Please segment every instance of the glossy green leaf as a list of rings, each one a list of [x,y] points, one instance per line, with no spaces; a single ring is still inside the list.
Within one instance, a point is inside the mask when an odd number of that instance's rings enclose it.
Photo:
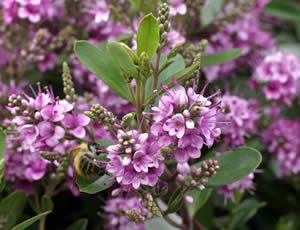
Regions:
[[[131,77],[137,77],[138,75],[137,69],[136,68],[131,58],[130,57],[121,45],[117,42],[112,41],[108,41],[107,47],[108,51],[109,54],[112,59],[117,65],[121,70],[123,72],[127,74]]]
[[[290,1],[284,0],[274,0],[265,6],[264,11],[273,16],[278,17],[282,19],[291,20],[297,22],[299,22],[300,20],[300,5],[296,3],[294,3]]]
[[[183,189],[179,188],[175,191],[174,191],[168,201],[168,207],[172,206],[173,207],[169,209],[168,213],[173,213],[179,210],[182,205],[184,201],[184,199],[183,198],[179,199],[175,205],[173,205],[173,203],[177,198],[180,194],[182,190]]]
[[[200,208],[194,216],[195,220],[203,226],[205,230],[211,230],[215,228],[213,228],[214,214],[214,202],[213,197],[210,197],[207,202],[206,202],[202,208]]]
[[[0,159],[0,193],[2,192],[5,187],[6,182],[5,179],[5,159],[3,158],[4,159]]]
[[[179,54],[178,54],[171,60],[175,61],[173,63],[169,65],[166,69],[160,72],[158,80],[158,89],[159,91],[162,87],[159,85],[164,82],[165,82],[170,79],[177,73],[185,68],[185,65],[183,57]],[[153,76],[150,78],[149,78],[146,84],[146,98],[152,94],[152,88]],[[161,68],[163,64],[167,61],[167,56],[168,55],[165,54],[161,55],[159,66]],[[156,59],[155,57],[153,63],[156,63]]]
[[[192,72],[197,68],[197,65],[192,65],[178,72],[171,76],[171,74],[164,83],[164,84],[168,85],[168,88],[172,88],[176,85],[173,83],[172,82],[172,77],[174,77],[178,80],[183,78]],[[156,97],[156,95],[155,93],[151,93],[146,99],[146,103],[147,103],[151,100]],[[158,93],[161,94],[163,93],[163,90],[161,86],[158,86]]]
[[[88,219],[84,218],[80,219],[76,221],[70,226],[66,229],[69,230],[86,230],[88,225]]]
[[[146,15],[141,21],[138,28],[137,37],[137,52],[138,56],[140,56],[142,52],[146,52],[150,59],[153,57],[157,49],[160,37],[159,32],[159,26],[158,22],[151,12],[150,14]]]
[[[214,22],[214,21],[216,17],[222,9],[223,8],[224,0],[209,0],[201,9],[201,15],[200,13],[201,19],[201,24],[204,26],[208,25]]]
[[[13,226],[14,226],[21,215],[22,215],[23,211],[26,201],[26,196],[24,192],[17,191],[12,193],[5,198],[0,202],[0,216],[3,218],[1,230],[11,230]]]
[[[206,202],[209,198],[212,192],[212,189],[206,189],[201,191],[198,189],[195,189],[191,190],[186,194],[193,197],[193,203],[191,204],[187,204],[188,209],[190,216],[194,216],[197,212]]]
[[[107,189],[108,188],[112,185],[111,180],[110,182],[111,177],[107,175],[102,176],[96,179],[89,179],[82,177],[78,175],[77,178],[77,185],[78,185],[81,192],[83,192],[91,194],[97,193]]]
[[[54,205],[52,200],[47,195],[43,195],[41,201],[41,206],[42,212],[44,212],[48,211],[53,210]]]
[[[247,176],[257,168],[262,161],[262,157],[260,153],[256,150],[252,148],[248,147],[239,147],[232,152],[228,152],[216,157],[210,158],[218,161],[220,168],[215,176],[209,178],[208,182],[205,186],[221,186],[226,184],[230,184]],[[195,164],[196,167],[200,167],[201,163],[200,161],[199,163]]]
[[[43,213],[42,213],[27,220],[26,220],[23,222],[19,224],[12,228],[12,230],[24,230],[31,225],[43,217],[47,215],[53,211],[48,211]]]
[[[218,64],[221,64],[235,59],[243,55],[243,53],[242,49],[237,48],[233,48],[235,49],[226,50],[212,54],[204,56],[201,59],[201,67],[206,67]]]
[[[102,80],[117,94],[121,97],[129,101],[130,101],[130,95],[125,80],[122,76],[118,67],[108,56],[105,43],[96,47],[87,41],[77,41],[75,44],[75,52],[81,63]]]
[[[5,136],[4,132],[0,129],[0,158],[1,160],[4,156],[5,150],[6,149]]]
[[[258,202],[257,200],[253,199],[246,199],[248,200],[244,200],[235,210],[235,213],[234,218],[232,223],[233,229],[238,229],[242,226],[254,216],[258,210],[259,209],[265,206],[267,204],[264,202]]]

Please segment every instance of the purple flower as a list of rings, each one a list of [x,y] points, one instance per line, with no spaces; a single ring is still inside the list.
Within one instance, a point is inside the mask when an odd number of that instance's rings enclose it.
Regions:
[[[55,122],[62,121],[64,118],[65,113],[66,113],[72,110],[73,108],[73,106],[67,102],[65,101],[61,101],[53,105],[48,105],[44,108],[41,110],[41,114],[44,120],[49,120]]]
[[[193,88],[186,89],[176,83],[174,79],[177,89],[168,89],[164,86],[167,94],[158,98],[160,99],[158,105],[152,106],[152,112],[154,123],[150,129],[152,134],[158,137],[161,146],[168,146],[171,142],[174,146],[178,146],[174,153],[176,160],[181,163],[185,163],[190,158],[199,158],[201,154],[201,149],[204,143],[209,147],[213,144],[215,139],[221,134],[220,123],[218,116],[220,112],[217,104],[212,105],[210,99],[219,94],[219,91],[207,98],[203,96],[207,83],[200,94],[196,93]]]
[[[182,114],[175,114],[174,116],[167,120],[166,121],[164,125],[163,124],[163,129],[168,132],[170,136],[175,136],[178,138],[182,138],[184,134],[185,130],[185,120]]]
[[[20,134],[19,139],[22,140],[22,146],[24,150],[26,150],[31,149],[29,150],[34,151],[33,143],[35,142],[39,134],[39,130],[38,129],[35,125],[27,124],[23,126],[22,126],[20,130]]]
[[[143,152],[141,151],[139,151],[135,153],[133,157],[133,166],[135,170],[135,171],[140,172],[142,171],[146,173],[148,172],[148,168],[153,166],[153,163],[152,158]]]
[[[179,14],[183,15],[186,14],[187,10],[187,9],[186,5],[185,5],[183,0],[171,0],[170,3],[170,7],[169,5],[170,11],[170,15],[172,16],[176,16],[174,15]]]
[[[116,230],[143,230],[144,228],[144,224],[142,223],[138,224],[130,221],[127,215],[125,215],[125,212],[129,210],[134,210],[141,215],[146,216],[147,216],[148,212],[147,211],[139,201],[138,198],[134,197],[126,196],[128,197],[120,197],[122,196],[115,198],[109,200],[106,204],[103,209],[104,209],[107,221],[107,229]]]
[[[71,133],[75,136],[79,138],[84,138],[86,134],[86,132],[84,126],[86,126],[89,124],[90,120],[90,118],[89,118],[83,114],[79,114],[77,117],[76,114],[70,115],[72,114],[66,114],[64,117],[63,121],[62,119],[62,124],[67,128],[71,129]]]
[[[287,175],[296,174],[300,172],[300,124],[299,120],[295,120],[282,118],[280,120],[273,122],[263,134],[263,139],[269,151],[277,162],[279,166],[279,171],[278,173],[280,177]]]
[[[65,130],[60,126],[55,126],[51,123],[46,121],[43,121],[38,124],[38,127],[41,137],[46,140],[45,141],[48,146],[53,147],[59,143],[59,140],[63,138],[65,134]]]
[[[248,176],[231,184],[229,184],[225,185],[218,189],[218,193],[224,195],[225,198],[230,199],[233,201],[235,201],[234,196],[234,191],[237,190],[241,193],[245,192],[246,191],[251,192],[254,190],[255,186],[254,181],[253,183],[254,177],[254,173],[250,173]]]
[[[222,97],[222,101],[221,106],[224,110],[223,117],[224,121],[228,123],[228,124],[222,127],[222,133],[224,136],[224,140],[223,144],[227,145],[236,146],[241,145],[245,143],[245,138],[248,134],[252,133],[252,134],[256,133],[256,122],[260,117],[255,106],[252,105],[251,100],[248,101],[242,98],[236,96],[232,96],[227,93]]]
[[[156,144],[157,138],[154,137],[145,133],[141,134],[134,130],[125,132],[124,130],[118,130],[118,144],[107,147],[108,152],[107,156],[110,160],[106,167],[107,171],[112,174],[118,183],[120,183],[125,190],[138,189],[141,184],[152,186],[156,184],[160,175],[162,175],[164,168],[163,157],[160,153],[160,146]]]
[[[287,104],[287,105],[291,105],[292,100],[297,96],[297,85],[300,79],[300,60],[295,56],[291,54],[282,52],[278,52],[273,54],[266,56],[262,63],[258,66],[253,76],[253,80],[262,86],[266,97],[269,100],[281,101]]]

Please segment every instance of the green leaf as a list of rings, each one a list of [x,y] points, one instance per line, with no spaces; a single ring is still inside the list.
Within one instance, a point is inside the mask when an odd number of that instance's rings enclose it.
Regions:
[[[169,208],[180,194],[182,190],[183,189],[179,188],[175,191],[174,191],[168,201],[168,206]],[[177,211],[182,205],[184,200],[182,197],[181,199],[177,201],[176,205],[171,208],[168,212],[169,213],[173,213]]]
[[[97,138],[96,143],[105,147],[107,147],[111,145],[114,145],[115,143],[113,141],[104,139],[98,139]]]
[[[194,197],[192,198],[194,199],[192,204],[187,204],[188,209],[190,216],[194,216],[197,212],[206,202],[209,198],[212,192],[212,189],[206,189],[201,191],[197,189],[193,189],[188,192],[187,195]]]
[[[171,60],[175,61],[171,64],[164,70],[159,74],[158,83],[158,89],[159,91],[162,87],[161,88],[160,84],[170,79],[177,73],[185,68],[185,65],[183,57],[179,54],[178,54]],[[146,84],[146,98],[152,94],[152,86],[153,76],[150,78],[149,78]],[[163,64],[167,61],[167,56],[168,55],[165,54],[161,55],[159,66],[161,68]],[[153,62],[154,63],[156,63],[156,57]]]
[[[196,220],[203,226],[205,230],[211,230],[213,229],[214,213],[214,205],[212,197],[210,197],[203,207],[199,209],[195,215],[194,216],[195,220]]]
[[[14,226],[19,218],[23,212],[24,207],[26,202],[26,196],[24,192],[17,191],[12,193],[1,201],[0,204],[0,215],[3,219],[2,226],[1,230],[11,230],[12,226]]]
[[[4,132],[0,129],[0,158],[1,160],[4,156],[5,150],[6,149],[5,136]]]
[[[142,52],[146,52],[151,60],[155,53],[157,49],[160,37],[159,32],[159,26],[158,22],[151,12],[150,14],[146,15],[141,21],[138,28],[137,37],[137,52],[138,56],[140,56]]]
[[[122,72],[129,74],[130,77],[137,77],[138,75],[138,73],[134,64],[132,60],[129,56],[125,50],[119,43],[112,41],[108,41],[107,49],[109,54],[115,63],[118,65]]]
[[[2,192],[5,187],[6,182],[5,179],[5,159],[0,159],[0,193]]]
[[[47,195],[43,195],[41,201],[41,206],[42,212],[44,212],[48,211],[53,210],[54,205],[52,200]]]
[[[299,22],[300,20],[300,8],[299,4],[284,0],[274,0],[265,6],[264,11],[272,15],[273,16],[278,17],[282,19],[291,20],[297,22]]]
[[[243,53],[242,49],[237,48],[233,48],[235,49],[226,50],[209,55],[203,56],[201,59],[201,67],[206,67],[218,64],[221,64],[230,61],[239,57],[242,55],[243,55]]]
[[[77,185],[78,185],[81,192],[92,194],[100,192],[110,187],[112,184],[110,181],[111,177],[107,175],[102,176],[96,179],[89,179],[82,177],[78,175],[77,178]]]
[[[175,85],[176,84],[172,83],[172,77],[174,76],[177,80],[180,79],[182,80],[183,77],[194,71],[197,67],[197,65],[192,65],[176,73],[168,78],[164,83],[167,85],[169,89],[174,87]],[[146,98],[146,103],[147,103],[155,97],[156,95],[157,94],[153,93],[151,95]],[[159,84],[158,89],[158,93],[161,94],[163,93],[163,89]]]
[[[264,202],[258,202],[257,200],[253,199],[248,199],[246,200],[245,200],[236,208],[234,212],[235,212],[234,218],[232,223],[233,229],[238,229],[242,226],[254,216],[258,210],[259,209],[265,206],[267,204]]]
[[[75,44],[75,52],[81,63],[102,80],[118,95],[126,100],[130,101],[130,95],[125,80],[122,76],[118,67],[108,57],[105,43],[100,45],[96,47],[87,41],[77,41]]]
[[[224,1],[225,0],[209,0],[201,9],[201,24],[204,26],[206,26],[214,22],[214,21],[216,17],[219,13],[223,7]]]
[[[80,219],[76,221],[70,226],[66,229],[69,230],[86,230],[88,225],[88,219],[84,218]]]
[[[228,152],[216,157],[210,158],[213,160],[218,160],[220,168],[215,176],[209,178],[208,182],[205,186],[221,186],[226,184],[230,184],[247,176],[257,168],[261,162],[262,158],[261,154],[256,150],[252,148],[248,147],[238,147],[232,152]],[[201,163],[200,161],[199,163],[195,164],[196,167],[200,167]]]
[[[12,230],[23,230],[25,229],[34,223],[38,220],[52,212],[53,211],[49,211],[42,213],[27,220],[19,224],[12,228]]]

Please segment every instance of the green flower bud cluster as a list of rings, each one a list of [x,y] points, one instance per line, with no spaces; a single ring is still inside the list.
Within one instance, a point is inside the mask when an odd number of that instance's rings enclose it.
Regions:
[[[137,209],[128,210],[125,212],[129,219],[129,220],[138,224],[138,223],[142,223],[142,222],[146,221],[146,217],[143,214],[142,210],[139,208],[135,208]]]
[[[110,112],[102,106],[99,104],[93,104],[91,108],[91,111],[88,111],[84,113],[87,116],[96,121],[101,125],[104,125],[106,130],[109,131],[119,128],[119,126],[120,125],[116,124],[116,117],[112,114],[114,113]]]
[[[56,171],[58,177],[64,177],[67,175],[68,169],[69,166],[71,162],[71,158],[69,152],[66,154],[62,155],[61,153],[57,152],[55,152],[41,151],[40,154],[43,158],[47,160],[52,162],[57,161],[59,164],[59,166]]]
[[[69,68],[67,63],[65,61],[63,64],[63,72],[62,76],[64,89],[63,88],[66,97],[65,97],[68,102],[71,103],[75,102],[77,97],[76,93],[75,95],[75,90],[73,86],[72,76],[71,76]]]
[[[142,205],[151,213],[155,216],[162,218],[163,216],[159,208],[156,203],[155,203],[151,194],[150,193],[146,193],[141,200]]]
[[[122,118],[121,125],[125,128],[129,128],[133,121],[135,121],[136,113],[134,112],[130,112],[132,113],[129,113],[123,116]]]
[[[159,7],[159,15],[158,19],[160,32],[160,46],[158,50],[161,49],[162,49],[170,44],[170,42],[167,37],[167,33],[170,32],[170,28],[169,13],[169,8],[167,3],[161,3]]]
[[[152,68],[151,59],[150,61],[149,57],[146,52],[143,52],[140,57],[139,60],[139,69],[142,82],[143,81],[145,81],[151,76],[152,72]]]

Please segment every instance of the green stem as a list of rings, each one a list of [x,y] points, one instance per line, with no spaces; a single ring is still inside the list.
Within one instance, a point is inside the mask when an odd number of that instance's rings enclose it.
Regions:
[[[159,65],[161,53],[160,49],[157,53],[157,56],[156,65],[154,69],[153,75],[152,90],[153,92],[156,88],[157,89],[158,80],[159,76]],[[153,101],[152,103],[154,103]]]
[[[131,85],[130,86],[130,82],[127,82],[127,84],[129,91],[131,95],[132,101],[133,104],[136,105],[136,101],[133,89]]]
[[[137,119],[138,125],[139,125],[142,119],[142,115],[141,106],[142,106],[141,101],[141,97],[140,93],[141,89],[141,82],[139,81],[137,81],[136,92],[136,106],[135,104],[136,108]]]

